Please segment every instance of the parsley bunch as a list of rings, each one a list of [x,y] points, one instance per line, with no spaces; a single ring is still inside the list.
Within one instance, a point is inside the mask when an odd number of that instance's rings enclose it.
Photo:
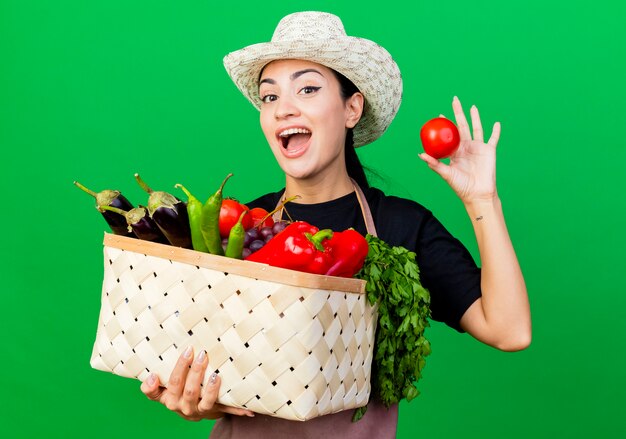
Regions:
[[[399,402],[403,398],[410,401],[420,394],[414,383],[420,379],[426,356],[431,353],[430,344],[424,335],[425,328],[429,326],[430,308],[430,293],[420,284],[419,269],[415,259],[415,253],[399,246],[391,246],[377,237],[367,235],[369,250],[364,266],[356,276],[367,281],[366,292],[370,304],[378,303],[378,319],[372,368],[372,392],[378,396],[387,407]],[[353,421],[359,420],[367,410],[367,406],[355,410]]]

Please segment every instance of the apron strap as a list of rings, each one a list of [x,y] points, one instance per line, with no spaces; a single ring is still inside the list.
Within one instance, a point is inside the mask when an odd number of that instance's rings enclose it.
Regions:
[[[360,206],[363,217],[365,222],[367,233],[377,238],[377,233],[371,212],[365,196],[358,184],[352,178],[351,181],[354,187],[358,202]],[[283,209],[277,211],[273,216],[274,221],[280,221],[282,218]],[[280,206],[283,200],[282,196],[277,203],[276,208]]]
[[[357,197],[365,222],[367,232],[372,236],[377,237],[377,233],[369,205],[363,192],[357,182],[351,178],[351,180],[354,186]]]

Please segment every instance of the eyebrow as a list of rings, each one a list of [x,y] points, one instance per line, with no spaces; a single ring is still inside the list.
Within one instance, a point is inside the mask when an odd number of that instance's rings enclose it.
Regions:
[[[309,73],[316,73],[320,75],[321,76],[323,76],[321,72],[317,70],[312,68],[310,68],[301,70],[295,72],[290,75],[290,80],[292,81],[296,79],[304,74]],[[270,78],[265,78],[265,79],[260,80],[259,85],[265,83],[275,85],[276,81]]]

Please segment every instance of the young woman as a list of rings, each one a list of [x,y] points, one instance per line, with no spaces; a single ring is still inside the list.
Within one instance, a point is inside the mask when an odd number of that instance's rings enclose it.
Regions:
[[[368,40],[347,36],[338,17],[317,11],[290,14],[279,23],[271,42],[254,45],[229,54],[224,60],[227,71],[240,90],[260,111],[261,126],[276,160],[285,174],[285,188],[248,203],[249,207],[260,206],[270,210],[283,198],[299,195],[297,202],[288,204],[291,217],[338,231],[353,227],[362,233],[367,233],[363,212],[370,212],[379,237],[392,245],[401,245],[416,252],[423,284],[430,290],[432,317],[489,345],[507,351],[525,349],[531,340],[531,321],[525,283],[507,231],[495,180],[495,152],[501,126],[496,122],[489,139],[485,142],[478,109],[471,107],[471,130],[458,99],[454,98],[452,105],[462,143],[447,165],[425,154],[419,156],[432,169],[444,178],[462,200],[475,230],[482,268],[478,268],[466,249],[422,206],[412,201],[387,195],[369,185],[354,148],[374,141],[384,133],[398,110],[401,98],[402,84],[399,69],[385,49]],[[351,423],[352,411],[346,411],[305,422],[296,422],[255,414],[247,410],[223,406],[216,402],[220,384],[220,377],[213,374],[204,390],[200,387],[208,361],[205,351],[188,350],[181,357],[171,375],[168,388],[160,387],[158,377],[152,376],[140,387],[146,395],[189,420],[218,419],[210,437],[221,438],[298,437],[395,438],[398,412],[397,405],[388,409],[373,397],[363,420]]]

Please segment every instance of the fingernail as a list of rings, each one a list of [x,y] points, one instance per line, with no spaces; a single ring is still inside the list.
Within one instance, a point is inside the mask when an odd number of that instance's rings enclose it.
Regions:
[[[148,378],[147,380],[147,384],[151,386],[155,384],[156,380],[156,375],[153,373],[151,373]]]
[[[204,360],[206,356],[206,351],[204,350],[202,350],[197,357],[196,360],[197,363],[203,363]]]
[[[214,385],[216,383],[217,377],[217,372],[213,372],[210,377],[209,379],[209,383],[212,385]]]
[[[255,414],[251,412],[248,412],[247,415],[249,417],[255,417]]]
[[[193,348],[194,347],[191,346],[187,347],[183,354],[184,358],[188,359],[192,357],[191,356],[193,352]]]
[[[458,98],[459,97],[455,96],[454,95],[453,100],[458,100]]]

